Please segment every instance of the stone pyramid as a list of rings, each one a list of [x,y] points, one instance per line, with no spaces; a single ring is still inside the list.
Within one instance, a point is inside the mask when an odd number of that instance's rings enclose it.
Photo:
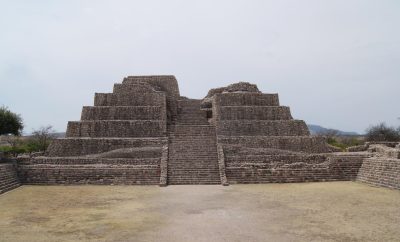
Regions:
[[[69,122],[65,138],[55,140],[47,150],[46,156],[22,159],[19,166],[21,179],[27,184],[158,184],[163,186],[169,184],[214,184],[247,183],[292,182],[340,180],[354,180],[362,161],[362,157],[333,153],[334,149],[327,145],[323,137],[312,137],[304,121],[292,119],[289,107],[280,106],[278,95],[261,93],[255,85],[247,83],[238,83],[222,88],[212,89],[203,100],[190,99],[180,96],[177,80],[174,76],[130,76],[125,78],[121,84],[115,84],[112,93],[95,93],[94,106],[83,107],[81,120]]]

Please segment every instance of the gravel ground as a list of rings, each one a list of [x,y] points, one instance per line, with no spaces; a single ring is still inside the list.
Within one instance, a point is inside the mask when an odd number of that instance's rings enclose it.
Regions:
[[[161,241],[165,242],[192,241],[367,241],[400,241],[400,191],[373,187],[364,184],[352,182],[330,182],[323,183],[279,184],[216,186],[171,186],[164,188],[153,186],[24,186],[0,196],[0,241],[136,241]]]

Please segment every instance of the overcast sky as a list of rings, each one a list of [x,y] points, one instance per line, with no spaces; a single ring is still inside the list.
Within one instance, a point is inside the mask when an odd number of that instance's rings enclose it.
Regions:
[[[260,90],[267,93],[279,93],[282,105],[290,106],[294,117],[310,123],[343,130],[362,132],[371,124],[383,121],[391,125],[400,125],[400,1],[396,0],[297,0],[289,1],[245,0],[241,1],[225,0],[178,1],[174,0],[144,1],[54,0],[44,1],[0,0],[0,105],[5,105],[22,116],[26,125],[25,132],[29,133],[35,128],[51,123],[57,131],[65,131],[68,120],[79,120],[82,105],[93,105],[94,92],[111,92],[114,83],[121,82],[125,75],[172,74],[177,77],[182,95],[192,98],[203,98],[209,89],[240,81],[246,81],[257,84]]]

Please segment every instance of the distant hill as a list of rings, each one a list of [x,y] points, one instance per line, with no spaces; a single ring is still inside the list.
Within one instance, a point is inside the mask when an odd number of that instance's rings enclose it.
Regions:
[[[314,135],[320,133],[324,133],[330,130],[334,130],[338,132],[338,135],[347,136],[356,136],[360,135],[359,133],[355,132],[350,132],[333,129],[326,128],[321,126],[312,124],[309,124],[307,125],[309,129],[311,134]]]

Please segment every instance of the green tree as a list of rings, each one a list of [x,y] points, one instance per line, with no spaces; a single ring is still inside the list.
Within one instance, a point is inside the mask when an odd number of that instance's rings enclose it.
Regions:
[[[23,129],[23,122],[21,116],[17,114],[10,111],[7,107],[3,106],[4,107],[0,107],[0,135],[12,134],[17,136],[21,135],[21,133]]]
[[[369,141],[386,141],[393,142],[400,141],[400,128],[397,129],[393,127],[388,126],[384,123],[379,123],[381,124],[374,125],[367,129],[366,134],[366,140]]]

